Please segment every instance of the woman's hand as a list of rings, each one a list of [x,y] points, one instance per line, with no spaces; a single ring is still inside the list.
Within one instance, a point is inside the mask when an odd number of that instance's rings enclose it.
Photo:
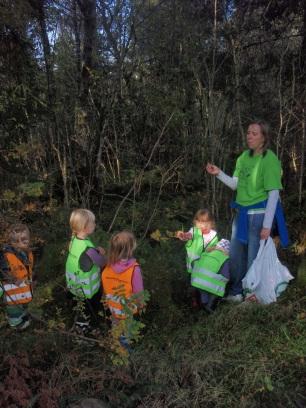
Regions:
[[[215,176],[219,174],[221,170],[216,166],[210,163],[207,163],[206,167],[206,171],[210,174]]]
[[[260,239],[263,240],[267,240],[269,238],[271,231],[271,229],[267,228],[262,228],[261,232],[260,233]]]

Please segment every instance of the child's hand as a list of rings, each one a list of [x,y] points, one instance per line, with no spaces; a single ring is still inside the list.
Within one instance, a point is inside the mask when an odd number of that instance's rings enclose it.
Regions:
[[[106,253],[105,249],[101,247],[98,247],[96,248],[98,252],[102,255],[106,255]]]
[[[183,241],[187,241],[192,238],[192,233],[190,232],[177,231],[175,234],[175,237]]]
[[[176,231],[174,236],[179,239],[182,239],[182,237],[184,233],[183,231]]]
[[[216,245],[208,247],[205,249],[205,252],[211,252],[217,249],[216,246]]]
[[[207,247],[206,252],[211,252],[215,250],[219,251],[223,253],[227,256],[229,255],[229,252],[225,249],[220,247],[214,246],[208,248]]]

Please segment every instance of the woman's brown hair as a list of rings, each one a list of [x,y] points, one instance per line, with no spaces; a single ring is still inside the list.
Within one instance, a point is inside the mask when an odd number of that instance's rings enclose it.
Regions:
[[[260,120],[254,120],[256,121],[252,121],[249,125],[258,125],[260,128],[260,130],[264,138],[264,143],[262,147],[262,153],[264,157],[266,153],[270,143],[270,127],[268,123],[264,121]],[[254,153],[252,149],[251,148],[249,153],[252,157]]]

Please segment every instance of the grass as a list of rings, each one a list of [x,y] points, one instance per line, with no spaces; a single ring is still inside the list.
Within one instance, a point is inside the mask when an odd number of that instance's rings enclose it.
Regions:
[[[102,323],[104,333],[98,342],[81,342],[69,334],[72,322],[72,314],[65,297],[64,265],[66,242],[63,236],[58,240],[54,224],[53,239],[49,238],[37,266],[38,283],[31,309],[43,321],[35,321],[27,331],[19,334],[5,327],[4,312],[0,312],[1,329],[0,336],[0,406],[4,408],[13,406],[40,408],[65,407],[83,397],[94,397],[107,402],[109,407],[136,408],[232,408],[292,408],[306,407],[306,304],[305,287],[294,280],[277,303],[266,306],[251,304],[244,307],[222,303],[213,315],[207,316],[204,311],[195,312],[190,309],[189,282],[184,270],[184,250],[181,243],[172,239],[166,239],[156,243],[144,239],[136,254],[142,266],[146,287],[151,293],[151,299],[146,314],[142,319],[145,324],[142,341],[135,346],[128,366],[117,366],[112,363],[106,325]],[[288,251],[285,259],[295,268],[297,261]],[[106,242],[106,235],[98,230],[96,236]]]
[[[214,315],[207,316],[202,310],[194,314],[186,305],[171,304],[169,325],[165,313],[158,317],[158,310],[149,310],[145,319],[146,327],[142,341],[135,348],[127,367],[117,367],[111,364],[109,348],[103,344],[80,343],[60,332],[60,318],[52,330],[36,322],[33,328],[23,333],[13,333],[3,328],[0,352],[3,362],[0,367],[1,379],[5,385],[12,374],[12,368],[6,363],[5,356],[14,356],[16,375],[27,373],[26,380],[32,397],[42,395],[50,403],[56,401],[54,406],[62,406],[83,396],[100,398],[108,402],[110,407],[136,408],[147,407],[163,408],[204,407],[302,407],[306,405],[306,297],[292,284],[288,291],[278,303],[267,306],[252,304],[245,306],[221,304]],[[37,370],[41,372],[41,379],[34,384],[30,379]],[[24,354],[29,359],[28,368],[21,365]],[[35,406],[46,406],[39,396]],[[2,406],[11,407],[2,401]]]
[[[302,298],[293,303],[282,302],[276,305],[264,306],[257,305],[220,307],[214,316],[199,315],[197,322],[182,325],[180,329],[175,330],[162,340],[161,350],[155,345],[148,354],[145,362],[138,361],[140,378],[148,378],[161,388],[158,395],[147,396],[146,403],[142,406],[187,407],[241,407],[273,406],[282,407],[297,406],[299,400],[305,404],[306,398],[305,386],[306,382],[305,368],[306,342],[306,320],[300,318],[300,309],[305,310],[306,298]],[[148,349],[149,336],[142,344],[143,350]],[[136,355],[143,359],[143,353]]]

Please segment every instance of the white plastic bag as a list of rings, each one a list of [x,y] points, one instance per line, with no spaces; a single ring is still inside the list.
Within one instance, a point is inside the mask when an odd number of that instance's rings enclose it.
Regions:
[[[261,240],[259,250],[257,256],[253,262],[242,282],[242,284],[246,297],[264,304],[268,304],[276,301],[277,297],[285,290],[289,282],[293,277],[285,266],[281,264],[277,256],[275,245],[271,237],[269,237],[267,241]]]

